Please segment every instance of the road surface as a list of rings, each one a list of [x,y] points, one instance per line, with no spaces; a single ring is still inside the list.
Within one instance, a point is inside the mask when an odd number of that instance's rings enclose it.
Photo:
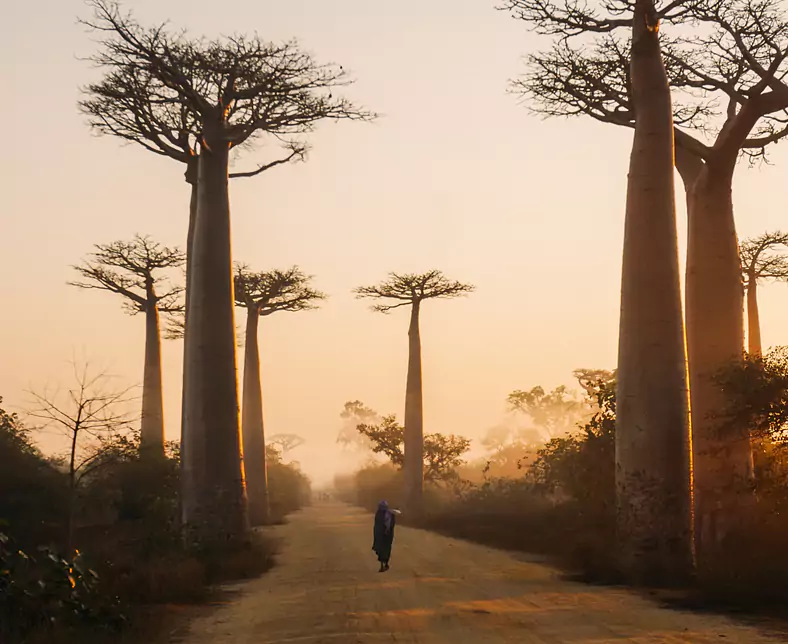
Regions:
[[[188,633],[172,640],[192,644],[378,644],[393,642],[412,644],[608,644],[702,644],[709,643],[772,644],[788,640],[716,615],[687,613],[665,609],[636,594],[622,589],[596,587],[565,581],[554,569],[521,556],[401,526],[397,527],[390,572],[380,573],[371,549],[372,517],[363,511],[336,503],[322,503],[293,516],[288,524],[276,529],[283,542],[277,566],[263,577],[241,585],[231,601],[191,622]]]

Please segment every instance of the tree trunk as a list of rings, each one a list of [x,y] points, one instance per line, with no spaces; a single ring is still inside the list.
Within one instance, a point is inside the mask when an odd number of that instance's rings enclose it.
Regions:
[[[76,475],[76,457],[77,445],[80,428],[78,419],[76,426],[72,431],[70,451],[69,470],[69,483],[67,525],[67,551],[69,555],[73,552],[75,527],[76,493],[77,482]]]
[[[266,525],[269,521],[270,509],[267,482],[267,466],[265,454],[265,439],[258,339],[259,311],[255,308],[248,308],[247,315],[244,368],[242,417],[244,465],[246,478],[250,524],[254,526]]]
[[[748,322],[747,326],[748,346],[748,352],[751,357],[760,357],[762,354],[762,347],[757,296],[757,278],[753,275],[748,276],[747,295],[747,316]]]
[[[189,364],[186,337],[187,339],[190,296],[190,269],[193,252],[193,240],[197,212],[198,190],[199,156],[192,156],[188,163],[184,178],[190,187],[190,201],[189,216],[186,245],[186,273],[185,286],[183,352],[182,385],[181,432],[181,440],[180,447],[181,461],[184,462],[185,454],[188,448],[187,432],[185,428],[187,420],[186,407],[186,398],[187,380],[189,372],[188,365]]]
[[[741,272],[731,195],[732,178],[739,147],[725,155],[718,154],[707,162],[689,196],[686,292],[686,319],[691,398],[696,538],[699,558],[719,544],[734,522],[741,520],[741,509],[748,505],[746,487],[752,471],[751,447],[747,427],[727,429],[721,436],[720,419],[726,408],[725,396],[714,380],[717,374],[741,358],[743,350],[743,310]]]
[[[406,390],[404,424],[404,465],[405,493],[406,507],[411,515],[418,516],[422,509],[423,485],[423,408],[421,350],[419,323],[420,302],[414,301],[412,305],[409,332],[409,355]]]
[[[632,96],[637,115],[628,181],[622,275],[622,290],[619,347],[616,440],[616,476],[620,567],[631,580],[669,582],[684,578],[692,569],[690,490],[690,449],[685,347],[682,318],[673,177],[674,151],[672,111],[668,83],[661,57],[653,2],[636,0],[631,63]]]
[[[141,431],[141,455],[145,458],[160,458],[164,456],[164,431],[161,356],[161,343],[158,306],[155,301],[155,294],[149,292],[147,309],[145,313],[146,324],[145,357],[142,400]]]
[[[229,146],[218,136],[212,137],[207,124],[205,136],[207,143],[200,153],[197,207],[188,283],[190,288],[186,344],[185,414],[184,437],[186,448],[182,456],[182,511],[184,523],[194,539],[204,542],[223,542],[241,537],[248,531],[241,447],[238,396],[228,181]]]

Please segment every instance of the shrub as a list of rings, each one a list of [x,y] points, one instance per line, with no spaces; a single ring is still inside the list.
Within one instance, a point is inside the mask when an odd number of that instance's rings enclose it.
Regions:
[[[7,535],[0,532],[0,634],[3,642],[26,641],[30,634],[36,632],[68,631],[85,626],[95,629],[118,631],[125,625],[125,619],[118,607],[117,602],[108,601],[104,589],[99,587],[97,574],[85,565],[83,557],[77,552],[72,560],[67,560],[47,548],[40,548],[36,555],[27,554]]]
[[[420,522],[422,527],[493,546],[530,551],[552,556],[588,578],[609,581],[617,579],[613,562],[615,535],[615,472],[614,463],[615,383],[609,378],[588,384],[587,390],[595,403],[592,415],[579,433],[551,440],[533,458],[524,445],[516,445],[521,476],[515,478],[489,477],[492,467],[486,469],[481,484],[465,481],[465,485],[439,486],[425,486],[425,512]],[[358,471],[353,480],[355,498],[349,499],[371,511],[382,498],[398,504],[403,483],[399,472],[391,465],[370,465]],[[339,481],[347,491],[349,483]]]
[[[311,503],[311,485],[307,476],[294,464],[286,464],[282,462],[281,452],[269,444],[266,449],[268,476],[268,489],[272,523],[282,522],[285,516]]]
[[[60,529],[66,518],[68,487],[67,480],[33,445],[28,431],[15,414],[9,414],[0,408],[0,507],[0,521],[13,526],[16,539],[23,547],[34,546],[42,543],[53,544],[58,541]]]

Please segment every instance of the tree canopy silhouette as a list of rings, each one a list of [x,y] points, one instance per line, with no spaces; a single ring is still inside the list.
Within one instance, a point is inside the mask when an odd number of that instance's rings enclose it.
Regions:
[[[427,299],[442,298],[453,298],[466,295],[474,290],[474,286],[456,281],[449,280],[440,271],[432,270],[422,274],[406,274],[390,273],[388,279],[378,285],[358,287],[354,291],[358,298],[368,298],[382,300],[385,302],[372,305],[373,310],[378,312],[387,313],[396,308],[417,304]],[[390,303],[384,301],[394,300]]]

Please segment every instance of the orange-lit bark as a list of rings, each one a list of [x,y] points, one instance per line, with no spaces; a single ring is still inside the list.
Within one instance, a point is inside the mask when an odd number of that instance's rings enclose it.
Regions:
[[[673,172],[674,162],[673,120],[669,87],[661,56],[654,5],[647,0],[637,0],[634,13],[631,64],[632,100],[637,114],[628,181],[623,261],[619,349],[616,442],[616,476],[620,567],[630,579],[667,581],[688,576],[692,567],[689,422],[684,335],[681,305]]]
[[[422,511],[423,481],[423,401],[420,333],[419,324],[420,301],[414,301],[411,308],[411,316],[408,334],[409,340],[409,351],[404,420],[404,473],[407,508],[410,513],[417,515]]]
[[[190,269],[186,343],[188,375],[186,379],[184,437],[186,449],[182,457],[182,508],[184,524],[194,537],[201,541],[226,541],[241,537],[248,531],[248,522],[241,450],[236,353],[228,180],[229,145],[223,142],[221,135],[213,137],[206,133],[209,143],[200,153],[197,208]]]
[[[250,525],[255,526],[266,525],[269,520],[269,499],[267,483],[267,465],[265,455],[265,439],[258,340],[259,312],[256,307],[247,308],[247,320],[245,338],[245,351],[242,402],[242,421],[244,464],[247,491]]]

